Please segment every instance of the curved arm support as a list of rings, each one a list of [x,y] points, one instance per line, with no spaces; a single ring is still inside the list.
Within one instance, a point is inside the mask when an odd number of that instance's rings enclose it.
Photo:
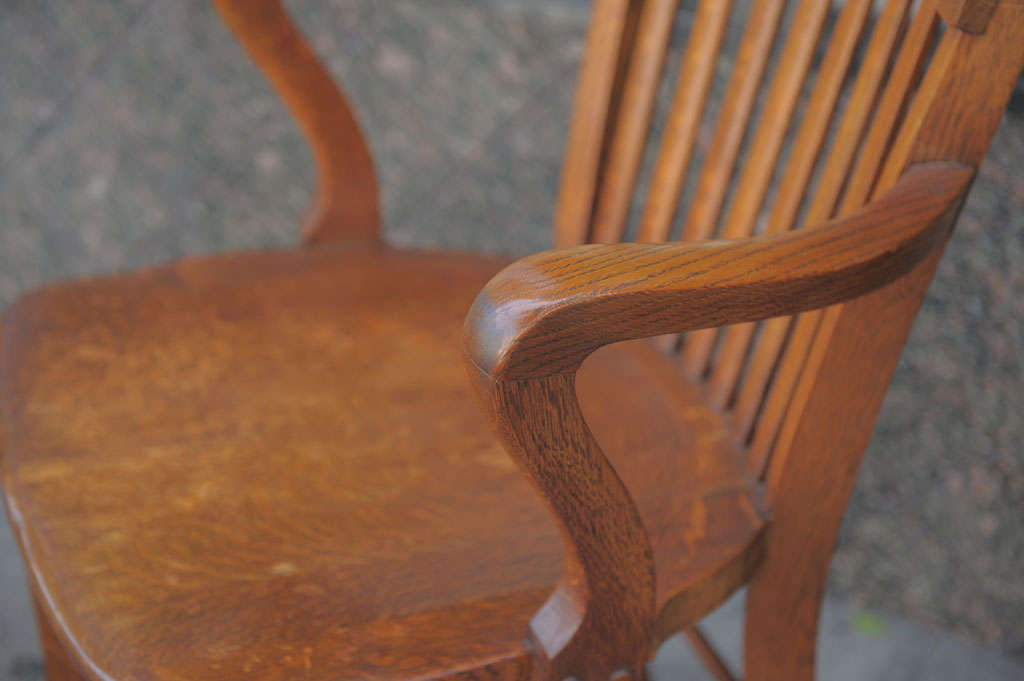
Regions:
[[[566,549],[566,571],[557,589],[531,620],[529,636],[534,651],[533,679],[559,681],[572,677],[580,681],[607,681],[614,671],[630,670],[633,679],[642,679],[647,656],[649,629],[655,616],[655,591],[653,554],[645,528],[633,500],[587,426],[576,397],[573,373],[499,382],[469,362],[470,377],[506,448],[540,493],[560,524]]]
[[[314,154],[318,177],[317,193],[303,228],[304,241],[311,243],[363,240],[372,241],[378,238],[380,223],[378,188],[370,151],[356,119],[341,90],[289,17],[279,0],[213,0],[220,14],[280,94],[299,123]]]
[[[465,340],[467,362],[476,388],[505,445],[548,504],[563,530],[567,559],[565,578],[531,623],[536,679],[602,681],[627,670],[634,679],[642,678],[655,607],[655,573],[650,543],[635,503],[586,425],[575,392],[573,376],[586,356],[601,346],[624,340],[786,315],[843,302],[894,281],[942,244],[974,173],[971,167],[948,163],[932,163],[911,168],[893,190],[855,215],[810,230],[734,241],[572,247],[529,256],[503,270],[483,289],[466,319]]]
[[[739,240],[645,244],[592,245],[546,251],[517,261],[495,276],[478,296],[466,320],[465,343],[470,359],[488,374],[505,379],[535,377],[575,371],[586,356],[603,345],[631,339],[753,321],[826,307],[867,293],[897,279],[945,240],[951,225],[942,219],[957,208],[975,170],[960,164],[936,162],[912,166],[891,191],[850,217],[831,221],[817,228]]]

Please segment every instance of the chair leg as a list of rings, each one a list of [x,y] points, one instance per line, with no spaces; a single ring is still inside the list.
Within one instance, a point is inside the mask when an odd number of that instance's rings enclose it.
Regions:
[[[40,606],[37,598],[33,594],[33,603],[35,611],[41,646],[43,652],[47,681],[87,681],[86,677],[80,672],[78,667],[68,654],[67,650],[56,634],[48,617]]]
[[[815,661],[820,610],[824,591],[825,579],[810,579],[814,584],[805,583],[796,589],[785,588],[793,582],[780,584],[765,574],[758,574],[751,583],[748,591],[745,630],[745,681],[815,681]]]

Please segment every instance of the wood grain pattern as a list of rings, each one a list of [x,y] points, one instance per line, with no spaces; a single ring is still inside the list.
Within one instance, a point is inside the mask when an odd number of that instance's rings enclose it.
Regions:
[[[766,482],[774,520],[765,560],[748,591],[745,666],[748,681],[813,679],[818,617],[829,565],[842,519],[870,433],[913,322],[941,256],[941,247],[905,276],[884,289],[824,312],[820,327],[781,430]],[[1024,64],[1024,2],[1001,2],[985,34],[974,35],[953,29],[946,32],[887,161],[878,192],[884,191],[916,162],[941,158],[977,165],[984,156]],[[810,514],[796,500],[802,495],[815,500],[815,514]],[[807,454],[830,448],[828,458]]]
[[[585,243],[590,236],[592,215],[601,178],[602,161],[617,117],[619,95],[629,63],[641,2],[637,0],[596,0],[593,5],[586,51],[578,78],[555,219],[555,244],[562,247]]]
[[[910,6],[910,0],[890,0],[879,17],[852,90],[849,103],[845,111],[806,217],[806,224],[818,224],[833,217],[857,152],[865,135],[893,55],[902,36]],[[745,442],[750,438],[770,381],[774,373],[792,324],[791,318],[768,319],[751,358],[733,408],[736,438]],[[760,471],[764,461],[753,460],[751,470]],[[841,215],[847,215],[852,211],[846,210]]]
[[[776,165],[817,47],[831,4],[830,0],[801,0],[789,30],[787,41],[779,62],[766,103],[743,168],[722,233],[728,240],[755,234],[756,221],[776,170]],[[686,339],[682,357],[690,376],[703,375],[709,363],[714,345],[719,335],[716,328],[693,333]]]
[[[684,227],[683,240],[691,241],[710,238],[715,232],[731,182],[765,71],[767,67],[786,3],[776,0],[759,0],[752,8],[737,60],[695,198]],[[703,378],[714,341],[717,337],[717,330],[699,330],[684,340],[681,363],[691,381]]]
[[[645,528],[631,496],[590,431],[577,403],[573,375],[585,358],[601,346],[631,339],[793,313],[856,297],[899,278],[942,243],[973,171],[964,165],[936,164],[914,168],[890,194],[854,217],[820,229],[731,242],[577,247],[524,258],[495,276],[476,300],[467,318],[465,341],[471,376],[503,442],[546,501],[562,527],[567,557],[566,575],[530,625],[544,678],[606,678],[621,668],[636,674],[648,652],[646,633],[654,623],[653,562]],[[785,269],[765,266],[785,261]]]
[[[794,230],[872,3],[851,0],[840,13],[763,236],[753,237],[831,2],[801,0],[759,126],[749,125],[787,2],[754,0],[683,232],[688,240],[712,237],[733,188],[724,241],[574,246],[516,261],[476,255],[397,251],[376,243],[379,214],[370,153],[341,92],[275,0],[216,0],[224,17],[298,117],[316,153],[321,186],[308,237],[321,248],[196,259],[131,274],[47,287],[12,305],[0,324],[0,476],[13,525],[27,561],[50,680],[402,679],[640,681],[654,647],[683,629],[720,680],[732,675],[694,625],[747,583],[746,681],[813,680],[818,613],[838,528],[889,380],[962,201],[1024,64],[1024,3],[1019,0],[925,0],[912,20],[910,0],[888,0],[876,25],[808,214],[808,230]],[[555,232],[560,246],[622,238],[678,0],[597,0],[574,110]],[[648,242],[667,239],[732,5],[706,0],[698,8],[641,237]],[[683,366],[643,338],[796,315],[767,321],[741,385],[736,381],[750,338],[733,330],[708,391],[706,354]],[[741,178],[733,179],[747,132],[754,134]],[[931,53],[941,20],[951,23]]]
[[[339,87],[287,15],[279,0],[213,0],[221,15],[278,91],[299,123],[311,146],[317,166],[318,182],[316,197],[307,217],[303,232],[304,239],[311,243],[377,239],[380,227],[379,193],[371,155],[352,110]]]
[[[675,216],[717,64],[717,58],[731,14],[732,0],[705,0],[699,4],[684,57],[665,134],[662,141],[640,230],[637,240],[643,242],[658,242],[667,240]]]
[[[643,4],[636,37],[610,148],[606,171],[602,176],[601,190],[598,195],[592,231],[592,241],[603,243],[615,243],[622,238],[647,137],[652,113],[678,5],[678,0],[660,0],[656,2],[647,1]]]
[[[933,0],[924,0],[911,25],[887,83],[872,124],[859,155],[856,167],[849,179],[849,185],[842,199],[842,210],[856,210],[870,198],[900,123],[910,102],[933,45],[940,20],[935,10]]]
[[[856,478],[857,469],[914,315],[908,313],[923,294],[942,250],[932,253],[915,272],[884,289],[826,312],[825,324],[835,335],[825,336],[815,344],[790,414],[804,423],[797,438],[786,432],[779,447],[792,455],[783,463],[773,462],[771,485],[773,524],[765,567],[757,571],[749,587],[745,631],[745,678],[751,681],[810,681],[815,678],[815,649],[821,600],[842,517]],[[814,513],[808,512],[807,503],[795,504],[797,498],[814,499]],[[829,456],[808,455],[822,451],[823,446],[829,447]],[[848,397],[837,400],[837,391]]]
[[[785,4],[779,0],[755,0],[751,10],[715,130],[693,205],[688,213],[682,240],[692,241],[710,238],[714,233],[731,181],[760,87],[778,31]]]
[[[694,243],[595,245],[550,251],[521,259],[497,275],[479,295],[467,317],[466,344],[470,359],[485,373],[508,380],[537,378],[575,371],[586,356],[602,345],[631,339],[756,320],[828,306],[865,293],[904,274],[945,238],[943,217],[957,204],[974,171],[963,165],[938,163],[916,167],[890,192],[855,215],[815,229],[729,241]],[[785,262],[785,268],[766,265]]]
[[[559,581],[565,556],[556,525],[492,434],[466,383],[459,342],[464,312],[479,289],[506,261],[492,257],[324,247],[313,250],[197,259],[136,274],[47,288],[20,302],[5,315],[0,381],[7,431],[3,487],[32,572],[47,596],[41,604],[98,678],[277,678],[294,674],[329,680],[358,673],[368,678],[438,678],[475,669],[498,678],[525,678],[531,666],[525,640],[529,621]],[[643,342],[596,353],[577,376],[581,409],[631,493],[649,534],[659,578],[657,603],[713,580],[723,586],[690,617],[701,617],[748,578],[757,561],[747,554],[764,525],[740,453],[727,441],[725,421],[701,403],[698,392],[671,377],[672,362]],[[721,577],[721,565],[737,561],[748,567]]]
[[[793,229],[833,118],[840,93],[861,38],[872,4],[872,0],[850,0],[843,8],[833,32],[811,95],[805,110],[803,120],[783,172],[781,182],[764,233],[775,234]],[[717,408],[723,408],[731,401],[756,328],[755,324],[743,324],[723,329],[719,355],[709,380],[709,399]],[[810,224],[820,224],[832,215],[812,216]],[[774,172],[775,163],[763,164]]]
[[[925,0],[913,21],[889,79],[842,200],[839,215],[846,215],[864,205],[870,197],[917,82],[922,72],[935,36],[939,19],[930,0]],[[751,468],[759,475],[765,471],[779,429],[818,331],[822,315],[816,311],[799,316],[796,321],[770,391],[764,399],[764,406],[750,445]],[[782,328],[772,328],[773,333],[781,335]],[[782,327],[780,321],[772,327]],[[772,336],[768,342],[777,341]]]

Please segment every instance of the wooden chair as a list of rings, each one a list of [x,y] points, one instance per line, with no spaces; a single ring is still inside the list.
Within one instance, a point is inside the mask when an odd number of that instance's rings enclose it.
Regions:
[[[679,0],[597,0],[572,123],[556,228],[559,248],[514,262],[471,254],[404,252],[379,244],[377,190],[368,148],[342,95],[274,0],[218,0],[224,17],[289,103],[314,147],[321,186],[306,232],[309,249],[194,259],[131,274],[47,287],[22,298],[4,316],[2,367],[5,495],[28,566],[51,680],[192,681],[230,679],[639,679],[658,642],[684,629],[721,679],[730,676],[694,625],[742,585],[748,585],[744,676],[751,681],[812,679],[819,608],[843,511],[891,375],[961,204],[1024,63],[1024,1],[1008,0],[888,0],[875,17],[872,0],[848,0],[839,12],[815,76],[811,72],[832,0],[798,0],[760,117],[753,115],[786,5],[783,0],[752,0],[721,109],[705,112],[726,26],[741,9],[729,0],[700,0],[634,244],[622,241]],[[689,206],[679,204],[702,124],[712,129]],[[793,122],[807,80],[813,83],[799,125]],[[491,423],[469,396],[473,383]],[[797,128],[784,163],[783,148],[790,127]],[[683,241],[669,241],[678,216]]]

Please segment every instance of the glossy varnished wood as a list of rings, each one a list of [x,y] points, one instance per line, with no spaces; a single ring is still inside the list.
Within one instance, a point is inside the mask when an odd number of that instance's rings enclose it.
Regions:
[[[315,150],[320,191],[306,233],[319,249],[206,258],[114,277],[50,287],[22,298],[3,319],[0,360],[5,498],[28,565],[50,681],[153,681],[310,678],[640,681],[655,646],[683,629],[718,679],[732,674],[694,625],[741,586],[747,583],[746,681],[809,681],[813,678],[818,612],[843,512],[887,385],[960,206],[1024,63],[1024,4],[1019,0],[923,0],[888,0],[873,23],[868,0],[846,2],[821,48],[833,2],[794,0],[785,44],[777,45],[787,1],[752,0],[716,120],[706,121],[711,83],[736,3],[699,0],[636,244],[622,244],[679,4],[676,0],[596,0],[574,108],[555,229],[557,249],[516,261],[473,255],[397,251],[378,243],[379,209],[372,159],[349,104],[276,0],[215,0],[225,19],[289,104]],[[688,332],[681,362],[646,339]],[[690,173],[697,188],[692,206],[677,205]],[[773,53],[780,57],[760,108],[759,93]],[[687,243],[666,243],[678,211]],[[705,123],[711,144],[696,153]],[[858,71],[844,106],[844,86]]]
[[[731,14],[732,0],[723,0],[719,2],[703,2],[699,4],[683,61],[664,139],[662,143],[638,239],[644,242],[661,242],[668,238],[689,167],[700,125],[707,102],[721,47]]]
[[[528,622],[554,587],[562,570],[563,552],[555,524],[494,437],[473,399],[461,364],[459,339],[464,309],[503,262],[494,258],[323,247],[314,252],[259,254],[190,261],[133,275],[47,289],[19,302],[5,317],[2,388],[8,424],[4,487],[47,617],[60,612],[62,633],[98,678],[343,678],[357,670],[365,678],[426,678],[481,666],[504,678],[524,678],[529,662],[524,642]],[[661,580],[659,600],[713,576],[721,564],[746,557],[763,524],[741,454],[727,442],[724,420],[703,406],[696,391],[665,377],[671,362],[642,341],[595,355],[577,380],[586,417],[636,498]],[[749,570],[732,575],[732,589],[749,577]]]
[[[586,242],[590,238],[592,218],[596,199],[602,181],[602,161],[615,128],[621,91],[629,66],[639,13],[643,3],[639,0],[595,0],[584,60],[579,75],[555,220],[555,241],[558,246],[570,246]]]
[[[853,216],[813,229],[747,239],[693,243],[595,245],[549,251],[520,260],[497,275],[477,299],[467,318],[467,353],[477,367],[495,377],[521,380],[573,372],[590,352],[611,342],[767,318],[830,305],[866,293],[905,274],[947,238],[949,212],[956,208],[973,175],[972,167],[935,162],[914,167],[892,191]],[[785,269],[771,265],[785,261]]]
[[[651,244],[575,247],[528,257],[503,270],[484,288],[467,317],[465,343],[471,375],[503,441],[548,504],[562,528],[567,558],[566,571],[557,589],[532,621],[531,630],[544,678],[606,678],[621,668],[637,674],[648,654],[647,644],[655,613],[654,578],[656,569],[644,523],[629,492],[587,425],[575,395],[573,374],[597,348],[621,341],[757,319],[828,305],[858,296],[898,279],[940,246],[974,171],[954,164],[930,164],[914,168],[894,190],[853,217],[819,229],[738,241],[697,244]],[[702,610],[674,613],[676,627],[692,626]],[[705,593],[729,589],[709,581]],[[788,263],[784,270],[771,266],[778,262]]]
[[[899,124],[920,76],[938,27],[938,21],[933,4],[926,0],[922,4],[910,27],[860,152],[860,157],[849,178],[839,212],[840,216],[864,206],[876,184]],[[740,399],[746,401],[747,428],[753,428],[755,402],[763,400],[763,407],[755,431],[744,430],[743,436],[751,438],[750,455],[752,469],[759,475],[763,474],[797,382],[803,370],[807,356],[817,336],[821,315],[816,311],[799,316],[795,322],[785,354],[780,360],[770,392],[762,397],[751,390]],[[771,345],[782,343],[784,321],[768,323],[766,339]],[[771,364],[772,360],[761,356],[760,346],[755,360]],[[765,351],[770,351],[770,345],[765,345]]]
[[[836,133],[836,142],[832,147],[806,218],[807,224],[819,224],[835,215],[838,203],[859,149],[867,130],[893,56],[903,32],[911,4],[909,0],[890,0],[879,17],[841,122]],[[793,321],[786,317],[767,320],[734,403],[734,423],[737,439],[745,442],[749,439]],[[753,460],[751,469],[760,470],[759,461]],[[852,209],[860,208],[863,203],[856,203]],[[848,215],[852,210],[845,210],[840,214]]]
[[[805,122],[801,127],[783,172],[783,177],[764,234],[777,234],[793,229],[834,115],[841,89],[858,46],[872,5],[871,0],[852,0],[845,5],[840,14],[805,111]],[[756,327],[749,323],[730,327],[724,331],[718,360],[709,380],[709,400],[720,409],[731,403]],[[810,216],[809,225],[821,224],[832,215]],[[774,171],[775,163],[761,161],[753,165]],[[781,140],[783,135],[777,131],[766,135]],[[753,228],[753,218],[749,216],[749,226]]]
[[[908,274],[882,290],[823,312],[819,329],[785,419],[766,479],[773,522],[765,563],[750,585],[746,624],[746,677],[749,681],[814,678],[817,624],[831,557],[858,468],[891,378],[911,327],[941,257],[940,247]],[[886,163],[877,193],[885,192],[913,163],[943,158],[977,166],[981,162],[1024,65],[1024,2],[1000,2],[984,35],[949,29],[943,38]],[[809,514],[800,499],[815,499],[815,514]],[[827,447],[832,448],[829,457],[809,456]]]
[[[660,77],[680,0],[661,0],[657,2],[644,2],[640,13],[635,42],[631,47],[628,70],[608,152],[608,160],[596,201],[591,240],[604,243],[614,243],[622,238],[648,131],[660,81]]]

